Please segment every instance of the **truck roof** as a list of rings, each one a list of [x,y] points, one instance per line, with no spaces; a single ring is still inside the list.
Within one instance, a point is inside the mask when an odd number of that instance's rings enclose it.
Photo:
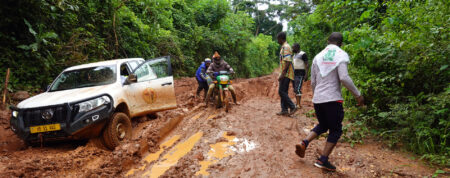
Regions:
[[[92,63],[84,64],[79,65],[70,67],[65,69],[64,71],[76,70],[79,69],[93,67],[101,66],[114,65],[119,63],[128,62],[126,61],[143,60],[145,59],[141,58],[127,58],[125,59],[119,59],[109,60],[97,62]]]

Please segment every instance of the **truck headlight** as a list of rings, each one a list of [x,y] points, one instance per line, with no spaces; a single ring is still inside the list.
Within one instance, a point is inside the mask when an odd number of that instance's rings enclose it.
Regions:
[[[106,96],[104,96],[90,100],[77,104],[79,108],[79,112],[86,112],[94,109],[98,107],[103,105],[111,103],[110,102],[110,98]]]
[[[12,115],[15,119],[16,118],[18,117],[18,113],[20,112],[16,111],[12,111]]]

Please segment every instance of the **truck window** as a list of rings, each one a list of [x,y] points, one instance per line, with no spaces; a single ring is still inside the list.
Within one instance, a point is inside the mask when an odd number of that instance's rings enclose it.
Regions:
[[[126,80],[126,79],[129,75],[130,71],[128,68],[127,64],[126,63],[122,63],[120,67],[120,79],[122,84],[124,84]]]
[[[137,66],[143,62],[135,61],[131,61],[128,63],[131,69],[132,72],[134,69],[136,69]]]
[[[129,75],[129,71],[127,66],[126,63],[122,63],[124,64],[121,64],[120,69],[120,75],[123,76],[127,77]]]
[[[147,81],[149,80],[156,79],[157,77],[156,73],[155,73],[149,65],[150,64],[146,63],[139,67],[135,72],[135,73],[137,77],[137,82]]]
[[[116,65],[109,66],[101,66],[85,68],[74,70],[64,72],[58,77],[50,88],[49,92],[56,91],[65,90],[78,88],[89,87],[104,85],[111,84],[116,81]]]

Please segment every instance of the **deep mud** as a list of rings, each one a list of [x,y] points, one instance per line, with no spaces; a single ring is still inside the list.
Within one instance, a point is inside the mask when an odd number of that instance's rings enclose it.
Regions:
[[[421,161],[410,159],[413,155],[399,151],[390,150],[381,143],[365,139],[365,144],[352,147],[347,143],[339,143],[329,160],[339,168],[336,173],[325,172],[313,166],[318,149],[324,145],[324,137],[312,142],[306,153],[306,157],[302,159],[296,156],[294,147],[318,121],[313,118],[306,117],[305,114],[313,109],[311,101],[312,95],[309,83],[303,86],[302,110],[292,117],[283,117],[274,115],[280,108],[275,74],[252,79],[237,79],[234,83],[240,105],[233,105],[227,114],[223,109],[217,109],[213,106],[204,106],[201,99],[195,97],[196,82],[194,78],[182,78],[175,81],[175,89],[177,97],[178,109],[158,113],[154,116],[133,119],[133,139],[112,151],[102,148],[99,139],[93,139],[87,142],[69,142],[47,145],[43,147],[27,147],[9,130],[9,113],[0,111],[0,177],[164,177],[200,177],[204,176],[215,177],[370,177],[391,176],[420,177],[433,175],[435,169],[427,166]]]

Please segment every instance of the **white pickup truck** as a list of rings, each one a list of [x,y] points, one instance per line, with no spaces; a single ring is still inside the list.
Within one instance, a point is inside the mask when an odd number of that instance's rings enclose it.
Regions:
[[[132,129],[130,118],[142,116],[159,111],[177,108],[170,60],[168,56],[149,60],[138,58],[112,60],[70,67],[64,70],[53,82],[45,92],[20,102],[16,107],[11,107],[12,113],[10,122],[12,130],[27,143],[32,143],[64,139],[86,139],[101,136],[106,147],[113,149],[123,141],[131,137]]]

